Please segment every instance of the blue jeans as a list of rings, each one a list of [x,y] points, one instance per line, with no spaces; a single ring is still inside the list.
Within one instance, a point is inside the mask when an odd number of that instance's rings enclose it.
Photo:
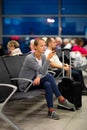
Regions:
[[[48,108],[52,108],[53,106],[53,92],[57,98],[58,97],[62,95],[61,94],[57,86],[54,78],[51,74],[47,74],[44,78],[42,78],[40,82],[40,86],[43,86],[45,89],[46,94],[44,95],[46,96],[47,104]]]

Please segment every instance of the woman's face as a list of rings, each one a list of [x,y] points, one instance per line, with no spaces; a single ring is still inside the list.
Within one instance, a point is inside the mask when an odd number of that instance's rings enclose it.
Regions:
[[[40,53],[44,53],[46,49],[46,45],[45,41],[40,39],[38,42],[38,45],[33,47],[36,49],[34,50]]]
[[[14,46],[10,46],[9,48],[8,46],[8,51],[11,52],[15,49]]]

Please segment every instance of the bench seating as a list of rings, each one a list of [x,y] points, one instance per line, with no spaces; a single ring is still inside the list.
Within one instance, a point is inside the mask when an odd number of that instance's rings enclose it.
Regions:
[[[24,59],[26,55],[21,55],[23,56],[8,56],[0,57],[0,118],[7,122],[16,130],[20,130],[20,128],[19,128],[10,120],[8,118],[3,112],[3,109],[5,105],[6,105],[9,100],[12,101],[10,100],[15,100],[26,99],[33,98],[42,94],[43,91],[39,90],[41,89],[31,90],[33,89],[29,90],[29,89],[32,85],[32,80],[20,78],[18,78],[19,73],[23,64]],[[25,81],[29,82],[29,86],[27,86],[24,92],[20,92],[18,88],[18,84],[17,81],[20,80],[27,80]]]

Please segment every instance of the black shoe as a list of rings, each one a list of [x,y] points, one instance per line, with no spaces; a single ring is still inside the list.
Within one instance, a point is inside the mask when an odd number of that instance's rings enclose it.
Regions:
[[[82,90],[82,95],[87,95],[87,90],[85,89],[86,90]]]

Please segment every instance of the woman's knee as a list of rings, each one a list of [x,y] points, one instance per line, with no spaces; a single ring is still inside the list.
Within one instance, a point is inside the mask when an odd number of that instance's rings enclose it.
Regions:
[[[44,83],[44,88],[49,91],[51,91],[52,90],[51,85],[51,83],[47,81]]]
[[[53,80],[54,79],[53,75],[48,73],[47,76],[48,79],[52,79]]]

